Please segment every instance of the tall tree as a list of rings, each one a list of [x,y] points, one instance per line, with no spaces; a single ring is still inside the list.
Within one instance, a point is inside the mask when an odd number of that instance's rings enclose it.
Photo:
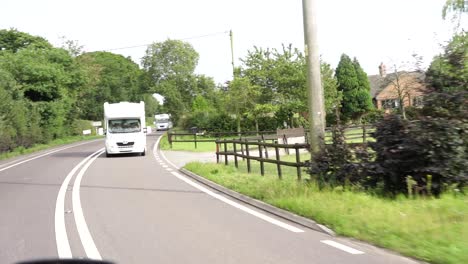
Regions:
[[[84,67],[87,74],[89,83],[80,91],[78,103],[77,107],[81,108],[83,118],[93,120],[101,120],[103,113],[103,108],[102,106],[104,102],[134,101],[143,99],[140,95],[140,76],[142,72],[138,65],[130,59],[123,56],[107,52],[94,52],[83,54],[77,57],[77,61]]]
[[[145,55],[142,59],[143,68],[149,73],[155,83],[157,84],[163,81],[175,78],[184,78],[193,75],[195,69],[198,63],[199,55],[190,43],[185,42],[178,40],[174,40],[168,39],[168,40],[151,44],[147,49]]]
[[[323,84],[322,86],[324,90],[325,107],[326,111],[326,117],[328,125],[331,123],[337,122],[339,118],[339,112],[341,108],[342,92],[338,90],[338,84],[336,79],[334,75],[334,71],[331,66],[327,63],[322,61],[321,64],[321,79]]]
[[[452,19],[460,18],[463,13],[468,12],[468,4],[466,0],[446,0],[446,2],[443,7],[442,14],[443,19],[447,19],[446,18],[449,13],[453,13],[453,15]]]
[[[466,91],[468,86],[468,32],[461,32],[461,33],[454,35],[452,39],[445,48],[443,54],[435,57],[431,63],[427,72],[427,79],[431,86],[439,92],[449,92]]]
[[[198,63],[199,55],[190,43],[177,40],[168,39],[167,41],[154,43],[149,46],[142,60],[142,64],[146,74],[151,81],[151,92],[156,92],[166,97],[167,103],[164,107],[168,112],[172,114],[173,119],[176,121],[190,109],[193,100],[199,91],[210,86],[208,78],[194,75],[194,71]]]
[[[242,115],[247,114],[250,109],[253,109],[257,101],[260,91],[259,87],[250,83],[249,79],[240,77],[233,79],[228,88],[226,104],[231,113],[235,114],[237,123],[237,132],[241,132],[241,119]]]
[[[347,54],[343,54],[336,69],[336,74],[338,85],[338,90],[343,93],[342,108],[342,113],[344,118],[359,121],[364,114],[373,108],[370,92],[370,87],[367,76],[355,58],[354,63]]]
[[[27,33],[21,32],[15,29],[11,29],[7,30],[3,28],[0,32],[0,51],[6,50],[10,51],[14,53],[23,48],[34,46],[36,48],[52,48],[52,45],[45,39],[41,37],[37,36],[33,36]]]

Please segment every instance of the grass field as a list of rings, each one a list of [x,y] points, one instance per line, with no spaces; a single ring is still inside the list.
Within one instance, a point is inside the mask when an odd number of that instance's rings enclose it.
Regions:
[[[10,152],[2,153],[0,153],[0,160],[2,160],[18,156],[35,152],[53,147],[61,145],[68,144],[80,141],[89,140],[100,138],[102,138],[102,136],[75,136],[73,137],[68,137],[60,139],[57,139],[52,141],[47,144],[39,144],[35,145],[30,148],[19,147]]]
[[[253,173],[247,175],[245,163],[240,162],[240,166],[237,170],[233,165],[225,166],[220,164],[190,163],[186,165],[187,169],[193,172],[228,188],[292,212],[315,220],[330,227],[340,235],[349,236],[400,252],[405,255],[415,257],[433,263],[468,263],[468,197],[464,195],[453,193],[444,194],[440,199],[430,198],[409,199],[403,196],[393,200],[384,198],[361,192],[347,191],[340,188],[319,190],[314,183],[299,183],[296,179],[296,170],[292,167],[283,167],[283,180],[278,180],[276,174],[276,166],[272,164],[265,164],[266,176],[260,176],[258,164],[253,160],[252,165]],[[304,160],[308,156],[303,154]]]

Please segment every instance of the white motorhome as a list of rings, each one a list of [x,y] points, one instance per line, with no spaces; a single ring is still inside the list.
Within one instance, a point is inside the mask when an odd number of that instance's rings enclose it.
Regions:
[[[162,130],[167,130],[171,129],[173,125],[169,114],[158,114],[156,115],[155,116],[155,126],[157,131]]]
[[[106,151],[106,156],[108,157],[114,154],[135,153],[140,153],[143,157],[146,152],[146,134],[145,111],[145,106],[143,100],[139,103],[122,102],[110,104],[106,102],[104,105],[104,119],[106,131],[105,147]]]

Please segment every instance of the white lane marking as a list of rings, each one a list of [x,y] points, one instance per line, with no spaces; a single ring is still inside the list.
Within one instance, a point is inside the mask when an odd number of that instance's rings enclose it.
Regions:
[[[81,242],[88,258],[98,260],[102,260],[101,256],[94,242],[87,225],[84,216],[81,204],[80,195],[80,186],[82,178],[84,174],[91,164],[96,160],[98,156],[105,152],[101,150],[102,151],[95,156],[85,164],[76,177],[73,187],[72,198],[72,203],[73,207],[76,226]]]
[[[321,240],[320,242],[331,246],[344,251],[351,254],[364,254],[364,252],[360,251],[345,245],[339,243],[331,240]]]
[[[57,152],[67,149],[79,146],[93,142],[94,141],[89,141],[91,142],[87,142],[71,146],[63,148],[48,152],[45,153],[28,159],[24,160],[21,161],[6,167],[0,169],[0,172],[11,168],[24,163],[40,158],[54,153]],[[10,162],[6,164],[13,163],[11,162]],[[5,165],[4,163],[3,167]]]
[[[162,163],[162,167],[165,168],[169,168],[167,165],[163,164]]]
[[[102,151],[102,148],[87,157],[83,160],[70,171],[64,180],[59,190],[56,202],[55,215],[55,234],[57,247],[58,257],[61,258],[72,258],[72,255],[70,247],[66,230],[65,221],[65,215],[64,208],[66,192],[70,181],[73,176],[78,169],[94,155]]]
[[[161,152],[160,154],[167,163],[168,163],[175,168],[179,169],[179,167],[177,166],[169,160],[167,158],[164,154],[164,153]],[[155,143],[153,149],[153,153],[157,153],[157,147],[162,137],[163,136],[160,136]]]
[[[293,232],[298,233],[304,232],[304,231],[291,225],[285,223],[263,214],[249,208],[240,204],[230,200],[223,196],[215,193],[208,189],[188,179],[177,172],[172,172],[172,174],[181,180],[198,189],[217,199],[218,199],[232,206],[241,210],[257,217],[268,222]]]
[[[166,168],[167,171],[171,172],[174,171],[170,168]]]
[[[217,194],[201,185],[196,183],[184,176],[183,176],[177,172],[170,172],[179,179],[194,187],[195,188],[200,190],[213,197],[234,207],[268,222],[288,230],[292,232],[299,233],[304,232],[304,231],[291,225],[285,223],[251,209],[245,206],[231,200],[221,195]],[[168,163],[177,168],[177,167],[165,157],[164,153],[161,152],[160,154]],[[153,152],[156,152],[156,147],[159,143],[161,137],[159,137],[153,149]]]

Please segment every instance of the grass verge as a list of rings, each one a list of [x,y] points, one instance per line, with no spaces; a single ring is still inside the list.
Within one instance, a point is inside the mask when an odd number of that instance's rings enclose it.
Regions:
[[[278,180],[275,171],[275,165],[266,164],[266,176],[260,176],[258,164],[251,166],[255,170],[250,174],[246,173],[245,164],[241,162],[238,169],[231,165],[211,164],[194,162],[187,164],[185,168],[212,181],[238,192],[278,207],[312,219],[330,227],[340,235],[349,236],[400,252],[400,253],[433,263],[468,263],[468,197],[464,195],[446,194],[439,199],[428,198],[410,199],[403,197],[393,200],[383,198],[360,192],[346,191],[339,189],[327,189],[319,190],[314,183],[305,184],[296,181],[295,168],[283,167],[283,180]]]
[[[18,156],[35,152],[39,151],[53,147],[72,143],[80,141],[91,140],[95,139],[102,138],[102,136],[72,136],[74,137],[69,137],[58,139],[53,140],[50,142],[46,144],[37,144],[29,148],[19,147],[14,149],[13,151],[4,153],[0,153],[0,160],[11,158]]]

